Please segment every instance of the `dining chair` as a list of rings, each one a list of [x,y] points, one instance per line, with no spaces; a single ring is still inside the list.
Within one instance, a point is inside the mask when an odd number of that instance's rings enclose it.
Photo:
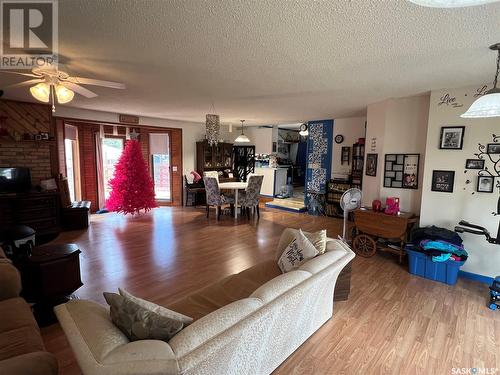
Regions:
[[[209,216],[209,210],[210,206],[216,206],[216,217],[218,221],[220,219],[221,211],[221,206],[224,204],[230,204],[232,213],[234,209],[234,197],[229,194],[221,194],[220,191],[217,179],[213,177],[204,177],[203,180],[204,180],[206,196],[206,211],[207,219]]]
[[[241,192],[239,198],[239,202],[242,208],[245,207],[247,212],[247,217],[250,218],[250,208],[255,208],[258,217],[260,218],[259,203],[261,186],[263,181],[263,175],[251,175],[248,179],[248,184],[245,191]]]
[[[192,206],[196,206],[197,204],[197,198],[199,193],[204,193],[205,189],[202,182],[201,181],[196,183],[192,182],[193,183],[189,183],[189,182],[186,175],[184,175],[186,194],[185,206],[189,205],[188,204],[189,197],[191,194],[191,198]]]
[[[217,183],[219,183],[219,175],[218,171],[204,171],[203,174],[204,177],[212,177],[216,179]]]

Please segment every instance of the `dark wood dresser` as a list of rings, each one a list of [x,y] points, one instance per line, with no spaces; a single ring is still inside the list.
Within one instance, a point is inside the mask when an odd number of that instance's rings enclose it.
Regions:
[[[61,230],[60,225],[60,201],[58,193],[43,193],[31,192],[33,193],[13,194],[0,194],[0,227],[5,228],[12,225],[21,224],[29,226],[35,230],[37,236],[54,235],[58,234]]]

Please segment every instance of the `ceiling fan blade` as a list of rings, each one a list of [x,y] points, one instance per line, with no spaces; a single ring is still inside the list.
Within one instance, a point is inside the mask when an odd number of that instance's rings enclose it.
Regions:
[[[36,78],[40,78],[42,76],[31,73],[23,73],[10,71],[2,70],[4,71],[0,71],[2,73],[12,74],[24,76]]]
[[[7,86],[6,89],[14,88],[19,87],[28,86],[34,84],[40,83],[45,81],[46,80],[39,78],[35,78],[37,79],[33,79],[25,81],[15,84]]]
[[[68,81],[79,84],[83,84],[99,86],[118,89],[124,89],[126,88],[125,84],[109,81],[100,80],[87,78],[79,77],[69,77]]]
[[[85,97],[89,98],[93,98],[98,96],[97,94],[77,84],[71,82],[65,81],[61,81],[60,83],[67,88]]]

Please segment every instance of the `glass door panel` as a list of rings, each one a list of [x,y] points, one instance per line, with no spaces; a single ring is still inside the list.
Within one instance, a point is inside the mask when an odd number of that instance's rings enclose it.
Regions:
[[[109,182],[112,178],[114,173],[116,163],[117,163],[120,157],[124,147],[124,138],[115,138],[107,137],[102,140],[102,155],[103,165],[104,187],[105,199],[108,199],[110,194],[111,190],[109,186]]]
[[[170,145],[170,138],[168,133],[150,133],[150,146],[151,168],[153,177],[156,199],[163,201],[171,201],[171,185],[172,181],[171,174]]]

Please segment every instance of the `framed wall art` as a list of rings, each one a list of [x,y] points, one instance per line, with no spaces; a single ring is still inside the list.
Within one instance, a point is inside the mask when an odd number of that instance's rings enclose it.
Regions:
[[[463,146],[463,141],[465,130],[465,126],[448,126],[444,127],[441,127],[440,143],[439,147],[440,149],[461,150]]]
[[[345,146],[341,148],[341,163],[343,166],[344,162],[345,164],[349,164],[350,162],[350,147]]]
[[[494,185],[494,177],[492,176],[478,176],[477,185],[477,192],[492,193],[493,193]]]
[[[487,154],[500,154],[500,143],[490,143],[488,144],[487,145]]]
[[[465,169],[484,169],[485,164],[485,160],[483,159],[466,159]]]
[[[365,174],[368,176],[376,176],[377,170],[377,168],[378,154],[370,153],[368,155],[367,153],[366,169]]]
[[[432,177],[431,190],[437,192],[444,192],[451,193],[453,192],[454,184],[455,171],[439,170],[434,170]]]
[[[384,187],[395,188],[414,189],[418,189],[419,158],[421,154],[386,154],[384,164]]]

